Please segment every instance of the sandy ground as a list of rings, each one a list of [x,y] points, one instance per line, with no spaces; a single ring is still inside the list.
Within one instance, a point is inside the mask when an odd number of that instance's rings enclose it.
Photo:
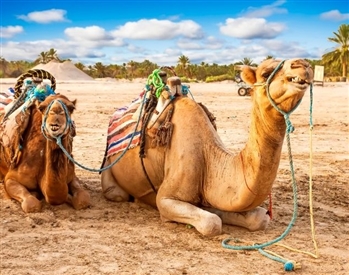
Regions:
[[[49,275],[67,274],[71,275],[124,274],[285,274],[282,264],[264,257],[257,251],[236,251],[222,248],[221,241],[230,237],[254,243],[266,242],[280,236],[285,230],[291,219],[293,211],[292,191],[287,150],[285,143],[278,175],[273,190],[273,219],[266,231],[252,233],[238,227],[226,226],[222,235],[210,238],[201,236],[197,231],[182,224],[161,222],[157,211],[144,205],[136,203],[115,203],[105,200],[101,193],[99,174],[78,168],[77,173],[86,189],[91,193],[92,207],[82,211],[76,211],[67,205],[50,206],[44,203],[42,213],[24,214],[17,202],[4,198],[3,184],[0,184],[1,215],[0,224],[0,275],[20,275],[24,274]],[[312,169],[315,230],[319,255],[317,259],[301,253],[290,251],[275,245],[268,248],[282,256],[300,263],[301,269],[295,270],[294,274],[349,274],[349,228],[348,188],[349,156],[348,101],[349,87],[347,83],[328,83],[325,87],[314,86],[313,118],[314,126],[312,141],[313,145]],[[141,81],[129,82],[96,81],[75,83],[71,82],[57,83],[57,91],[79,101],[74,118],[77,126],[77,136],[74,140],[74,154],[76,161],[89,168],[99,168],[104,152],[108,120],[115,108],[127,105],[140,93],[145,83]],[[204,103],[217,118],[218,131],[226,146],[234,152],[241,150],[247,138],[251,102],[249,97],[239,97],[234,83],[213,83],[209,84],[191,84],[191,91],[196,101]],[[298,188],[298,203],[299,211],[296,224],[281,243],[304,251],[315,252],[311,237],[308,190],[310,165],[309,93],[290,118],[296,130],[291,135],[292,152]],[[1,91],[14,84],[13,80],[1,80]]]

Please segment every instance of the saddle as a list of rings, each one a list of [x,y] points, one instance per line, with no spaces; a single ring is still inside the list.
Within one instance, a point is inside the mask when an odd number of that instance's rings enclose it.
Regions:
[[[14,168],[18,163],[20,159],[22,148],[21,144],[23,135],[28,125],[33,105],[35,105],[37,101],[42,101],[50,94],[54,94],[55,80],[51,74],[43,70],[31,70],[19,77],[15,86],[14,99],[5,108],[1,118],[0,127],[0,139],[1,159],[5,159],[8,163],[9,167]],[[43,79],[50,79],[54,86],[51,86],[43,83]],[[26,79],[29,77],[33,77],[30,79]]]

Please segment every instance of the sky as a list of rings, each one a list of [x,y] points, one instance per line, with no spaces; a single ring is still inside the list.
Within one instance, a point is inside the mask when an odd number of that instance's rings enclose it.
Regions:
[[[38,58],[41,52],[54,48],[61,59],[70,59],[75,63],[80,62],[86,65],[92,65],[100,61],[103,65],[114,64],[122,65],[131,61],[141,62],[148,60],[161,66],[172,66],[177,64],[180,56],[184,55],[189,58],[191,64],[200,64],[204,62],[210,64],[227,65],[240,61],[244,58],[249,58],[257,64],[268,56],[281,59],[296,58],[321,59],[323,54],[334,49],[335,43],[328,41],[328,37],[334,37],[333,32],[337,32],[341,24],[349,24],[349,0],[274,0],[269,1],[259,0],[193,0],[189,1],[179,0],[122,0],[101,0],[97,1],[87,0],[0,0],[0,25],[1,47],[0,56],[9,61],[26,60],[31,62]]]

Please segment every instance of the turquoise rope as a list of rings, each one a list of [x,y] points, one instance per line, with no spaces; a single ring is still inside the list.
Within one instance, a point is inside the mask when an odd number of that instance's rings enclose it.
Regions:
[[[136,124],[135,130],[132,134],[129,142],[127,146],[118,157],[119,158],[116,158],[114,162],[113,162],[109,165],[99,169],[91,168],[85,166],[77,162],[66,150],[62,145],[61,136],[60,136],[56,138],[56,142],[57,144],[68,158],[71,161],[78,166],[86,170],[93,172],[102,172],[110,168],[118,162],[125,154],[129,148],[136,133],[137,133],[136,129],[137,129],[141,119],[143,107],[146,100],[146,94],[145,92],[142,102],[141,106],[141,110]]]
[[[260,244],[256,244],[249,246],[239,246],[229,245],[228,242],[233,238],[228,238],[222,241],[222,246],[225,248],[235,250],[257,250],[263,255],[269,258],[279,262],[284,263],[284,271],[291,271],[295,269],[294,262],[285,260],[279,257],[270,254],[262,249],[278,242],[287,236],[296,222],[298,210],[297,200],[297,186],[294,171],[290,139],[290,134],[294,129],[289,119],[289,115],[297,108],[300,103],[300,100],[297,104],[294,109],[287,113],[281,110],[275,103],[272,99],[269,92],[269,83],[276,73],[281,67],[285,61],[282,61],[275,69],[268,79],[266,83],[266,88],[268,97],[270,101],[274,108],[278,110],[284,117],[287,129],[286,130],[286,137],[290,167],[292,180],[293,194],[293,214],[291,220],[289,224],[283,233],[278,237],[273,240]],[[310,122],[312,126],[312,110],[313,98],[312,85],[310,85]]]
[[[129,148],[131,144],[136,133],[136,129],[137,129],[141,119],[144,103],[145,105],[146,97],[146,92],[143,98],[141,110],[136,124],[135,130],[132,134],[129,142],[127,146],[114,162],[113,162],[109,165],[99,169],[90,168],[83,165],[79,163],[71,156],[69,152],[68,153],[62,144],[61,137],[56,137],[56,142],[61,149],[64,153],[69,159],[71,161],[79,167],[92,172],[101,172],[106,170],[110,168],[118,162],[125,154]],[[161,91],[165,88],[168,87],[163,84],[161,77],[160,78],[159,74],[161,70],[157,69],[153,71],[153,72],[148,78],[146,86],[146,91],[147,93],[150,89],[150,85],[153,85],[158,93],[159,97],[161,95]],[[184,85],[182,87],[182,91],[183,95],[188,95],[186,94],[190,93],[189,87],[188,87]]]

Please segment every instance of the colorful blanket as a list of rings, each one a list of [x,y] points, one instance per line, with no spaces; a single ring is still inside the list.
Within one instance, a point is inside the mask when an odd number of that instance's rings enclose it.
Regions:
[[[112,116],[109,123],[108,130],[107,143],[107,147],[106,158],[119,152],[124,150],[128,146],[129,149],[133,148],[139,145],[141,129],[141,121],[138,125],[136,132],[135,131],[136,123],[137,125],[138,116],[134,117],[134,115],[140,105],[142,101],[142,95],[136,99],[128,106],[118,108]],[[132,137],[132,143],[129,142]]]
[[[9,88],[7,91],[3,92],[0,93],[0,116],[4,114],[6,106],[14,100],[13,96],[14,94],[14,92],[12,88]]]

